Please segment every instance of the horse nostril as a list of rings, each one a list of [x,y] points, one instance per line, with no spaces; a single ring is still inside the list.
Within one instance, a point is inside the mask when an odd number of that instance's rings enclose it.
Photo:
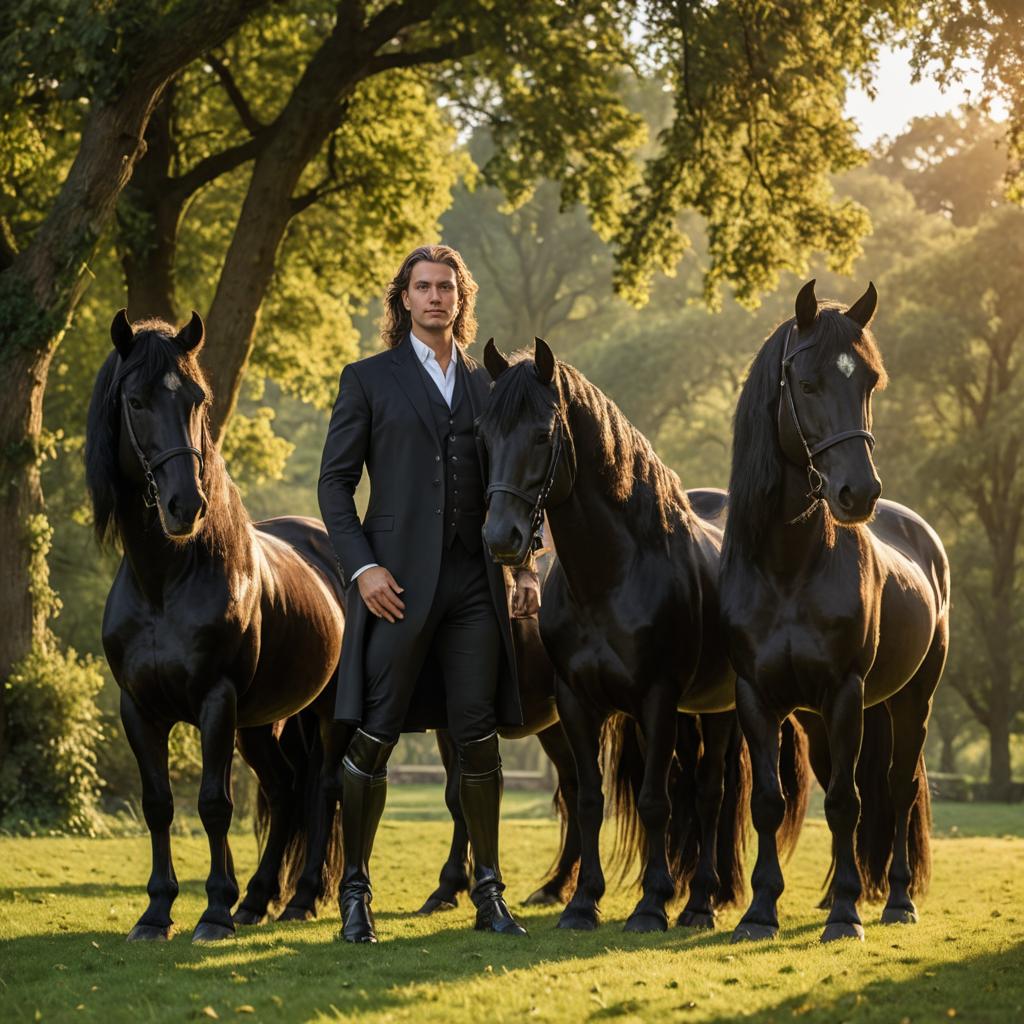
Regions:
[[[172,516],[179,517],[179,503],[177,495],[172,495],[168,502],[168,510]]]
[[[849,512],[853,509],[854,503],[852,493],[849,486],[843,486],[838,493],[838,501],[840,506],[845,512]]]

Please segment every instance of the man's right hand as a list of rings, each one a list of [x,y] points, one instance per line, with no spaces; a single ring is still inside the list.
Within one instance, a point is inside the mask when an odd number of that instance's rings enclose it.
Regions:
[[[361,597],[371,613],[392,623],[403,618],[404,603],[398,595],[403,592],[403,588],[399,586],[387,569],[381,566],[366,569],[356,580]]]

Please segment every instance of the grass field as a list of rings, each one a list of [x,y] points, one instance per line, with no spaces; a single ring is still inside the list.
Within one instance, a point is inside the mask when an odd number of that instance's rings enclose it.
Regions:
[[[204,906],[206,841],[186,818],[173,847],[181,892],[174,911],[181,932],[169,944],[126,944],[124,937],[144,906],[149,844],[142,832],[106,839],[0,838],[0,1021],[184,1021],[198,1019],[281,1021],[393,1020],[496,1021],[775,1021],[830,1022],[1024,1021],[1024,808],[937,804],[934,881],[917,926],[880,926],[877,905],[863,908],[868,941],[818,945],[824,913],[815,909],[829,848],[823,821],[811,819],[786,873],[788,887],[782,899],[783,937],[772,945],[732,947],[727,940],[741,910],[725,911],[717,933],[692,938],[675,929],[658,936],[628,935],[620,931],[636,893],[610,879],[603,927],[588,935],[557,931],[551,909],[522,913],[531,935],[520,942],[475,934],[469,905],[427,920],[409,916],[432,887],[450,839],[439,788],[394,787],[374,858],[380,946],[348,947],[337,941],[339,922],[334,906],[316,923],[261,926],[217,947],[192,947],[188,935]],[[509,793],[503,836],[509,895],[514,902],[532,890],[554,853],[558,832],[545,800],[536,793]],[[240,879],[254,867],[255,843],[240,833],[232,839]]]

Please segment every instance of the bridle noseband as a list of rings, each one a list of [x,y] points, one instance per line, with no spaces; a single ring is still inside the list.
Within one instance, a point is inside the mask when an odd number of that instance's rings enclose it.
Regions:
[[[140,445],[134,430],[128,403],[124,398],[121,388],[121,381],[117,381],[117,399],[123,410],[123,418],[130,443],[143,469],[145,484],[143,495],[144,504],[149,508],[156,507],[160,497],[159,490],[154,474],[154,470],[175,456],[183,454],[193,455],[198,460],[200,479],[203,475],[205,463],[202,452],[192,445],[180,446],[164,450],[151,459],[147,458]]]
[[[556,421],[550,459],[542,485],[535,495],[513,485],[502,482],[493,482],[488,485],[485,495],[488,506],[492,494],[501,492],[513,494],[531,506],[530,521],[530,550],[534,552],[540,550],[543,545],[542,536],[543,519],[563,450],[571,450],[571,442],[565,441],[569,431],[560,412]],[[575,458],[569,467],[570,477],[570,492],[575,479]]]
[[[855,429],[838,432],[813,445],[809,444],[800,423],[793,394],[792,382],[789,378],[789,372],[796,355],[814,346],[815,342],[813,338],[789,352],[790,339],[796,336],[799,330],[798,323],[794,322],[790,330],[786,332],[781,364],[780,383],[780,405],[785,400],[794,426],[806,457],[806,470],[810,489],[807,497],[812,500],[809,508],[792,522],[799,522],[806,518],[819,504],[824,483],[822,475],[814,465],[813,459],[822,452],[844,441],[856,438],[865,439],[872,451],[875,445],[875,438],[868,430]]]

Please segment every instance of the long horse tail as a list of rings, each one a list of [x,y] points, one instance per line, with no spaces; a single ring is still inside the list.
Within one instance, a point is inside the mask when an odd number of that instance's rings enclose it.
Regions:
[[[748,748],[737,720],[725,755],[724,789],[718,827],[716,869],[719,879],[719,886],[714,905],[719,908],[737,903],[743,898],[745,890],[745,869],[744,864],[750,820],[750,802],[752,775]]]
[[[908,834],[908,854],[911,877],[909,892],[912,897],[922,896],[927,892],[931,878],[932,863],[930,839],[932,827],[931,796],[923,750],[918,759],[917,777],[917,792],[911,809]]]
[[[648,850],[646,833],[637,806],[644,773],[645,758],[642,736],[634,719],[617,713],[607,720],[602,740],[604,778],[610,813],[616,820],[615,842],[609,864],[610,872],[617,873],[619,884],[625,882],[633,864],[638,862],[640,879],[646,866]],[[700,823],[697,805],[697,773],[703,746],[696,716],[678,712],[676,746],[668,781],[671,811],[667,832],[667,852],[669,868],[678,894],[685,891],[696,872],[700,849]],[[741,791],[732,783],[746,777],[749,785],[749,764],[744,771],[745,745],[738,739],[729,759],[733,774],[727,777],[725,803],[719,822],[717,869],[722,880],[719,896],[726,902],[733,901],[742,890],[742,864],[749,790]]]
[[[602,731],[601,742],[602,771],[608,805],[606,816],[613,816],[616,822],[614,846],[609,861],[609,871],[618,874],[621,885],[635,860],[639,859],[642,866],[646,858],[646,836],[639,814],[637,805],[644,772],[644,751],[638,727],[632,717],[617,712],[607,718]]]
[[[278,874],[278,904],[285,907],[293,894],[306,864],[309,840],[309,830],[314,815],[321,812],[316,805],[319,795],[319,781],[323,758],[323,752],[316,715],[308,708],[285,719],[278,741],[293,770],[289,804],[290,810],[289,837],[281,859]],[[330,828],[327,852],[322,872],[322,897],[327,898],[335,892],[340,882],[342,866],[342,852],[335,821]],[[258,792],[254,824],[259,847],[262,852],[269,832],[271,813],[269,802],[261,788]]]
[[[779,777],[786,803],[785,815],[777,834],[777,842],[780,854],[788,858],[795,850],[806,816],[813,780],[809,755],[809,744],[807,735],[797,719],[791,715],[784,720],[781,727]]]

